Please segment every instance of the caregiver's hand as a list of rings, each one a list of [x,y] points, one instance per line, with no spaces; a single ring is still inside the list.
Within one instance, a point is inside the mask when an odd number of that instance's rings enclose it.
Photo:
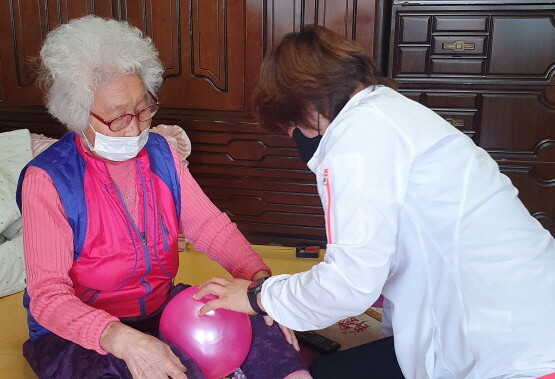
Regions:
[[[134,379],[166,379],[170,377],[173,379],[188,379],[185,374],[186,368],[172,351],[168,345],[154,337],[141,332],[119,322],[111,322],[105,329],[101,337],[100,343],[103,349],[126,362],[128,368]]]
[[[250,305],[247,296],[247,290],[252,281],[236,278],[221,278],[215,277],[199,285],[199,291],[193,297],[196,301],[209,294],[215,295],[219,298],[209,301],[200,308],[199,315],[203,315],[212,310],[222,308],[244,313],[252,315],[256,314]]]
[[[250,305],[247,296],[247,290],[251,282],[246,280],[235,278],[212,278],[199,286],[199,291],[192,297],[197,300],[209,294],[218,296],[218,299],[210,300],[199,309],[199,314],[202,315],[212,310],[222,308],[253,315],[256,314]],[[279,327],[283,333],[288,343],[292,345],[296,351],[300,350],[296,336],[292,330],[278,323]],[[268,316],[264,316],[265,323],[270,326],[274,323],[273,319]]]
[[[295,334],[294,331],[278,323],[277,324],[278,326],[284,335],[286,339],[287,342],[293,346],[296,351],[300,351],[299,343]],[[267,325],[270,326],[273,324],[274,320],[268,316],[264,316],[264,320]]]

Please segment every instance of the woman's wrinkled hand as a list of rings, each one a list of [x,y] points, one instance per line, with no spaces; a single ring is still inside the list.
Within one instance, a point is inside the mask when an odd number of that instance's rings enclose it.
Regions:
[[[169,377],[173,379],[188,379],[185,374],[186,368],[172,351],[168,345],[154,337],[136,330],[126,325],[119,322],[111,322],[105,329],[101,337],[101,347],[118,358],[124,360],[131,374],[134,379],[166,379]]]

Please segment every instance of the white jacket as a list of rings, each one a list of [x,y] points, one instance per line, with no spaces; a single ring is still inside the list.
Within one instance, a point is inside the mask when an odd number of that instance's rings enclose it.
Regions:
[[[555,245],[553,237],[531,216],[517,197],[517,191],[492,158],[463,134],[430,110],[386,87],[369,87],[354,96],[326,130],[318,149],[307,165],[315,173],[325,214],[328,243],[324,261],[303,274],[274,276],[263,285],[261,302],[272,318],[290,328],[298,330],[321,329],[344,318],[362,313],[383,293],[384,297],[384,332],[394,335],[396,355],[406,378],[531,378],[555,371]]]

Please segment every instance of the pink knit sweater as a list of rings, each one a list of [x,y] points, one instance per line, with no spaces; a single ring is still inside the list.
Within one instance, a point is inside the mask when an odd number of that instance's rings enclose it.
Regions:
[[[73,263],[72,231],[68,223],[58,194],[50,178],[43,170],[36,167],[28,167],[22,189],[23,202],[22,207],[27,292],[31,298],[30,309],[32,315],[41,325],[58,335],[89,349],[93,349],[102,354],[107,353],[100,347],[100,337],[105,327],[111,322],[119,319],[102,310],[97,309],[85,304],[75,296],[72,283],[68,273]],[[179,215],[182,234],[191,242],[196,249],[205,252],[212,260],[216,261],[235,277],[250,279],[260,270],[270,271],[237,228],[235,224],[208,199],[175,152],[172,152],[181,185],[181,214]],[[107,162],[108,171],[118,186],[124,187],[126,183],[134,183],[129,176],[134,174],[134,169],[126,169],[126,165],[133,164],[131,160],[123,162]],[[136,207],[135,196],[131,202],[127,208]]]

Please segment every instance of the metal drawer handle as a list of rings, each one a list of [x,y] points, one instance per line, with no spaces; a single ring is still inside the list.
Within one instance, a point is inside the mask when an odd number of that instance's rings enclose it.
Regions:
[[[444,51],[445,50],[452,50],[457,52],[461,52],[467,50],[474,50],[475,48],[475,43],[466,43],[463,41],[456,41],[452,43],[443,43],[442,47]]]
[[[449,117],[444,119],[453,126],[459,128],[460,128],[464,127],[465,123],[463,120],[457,120]]]

